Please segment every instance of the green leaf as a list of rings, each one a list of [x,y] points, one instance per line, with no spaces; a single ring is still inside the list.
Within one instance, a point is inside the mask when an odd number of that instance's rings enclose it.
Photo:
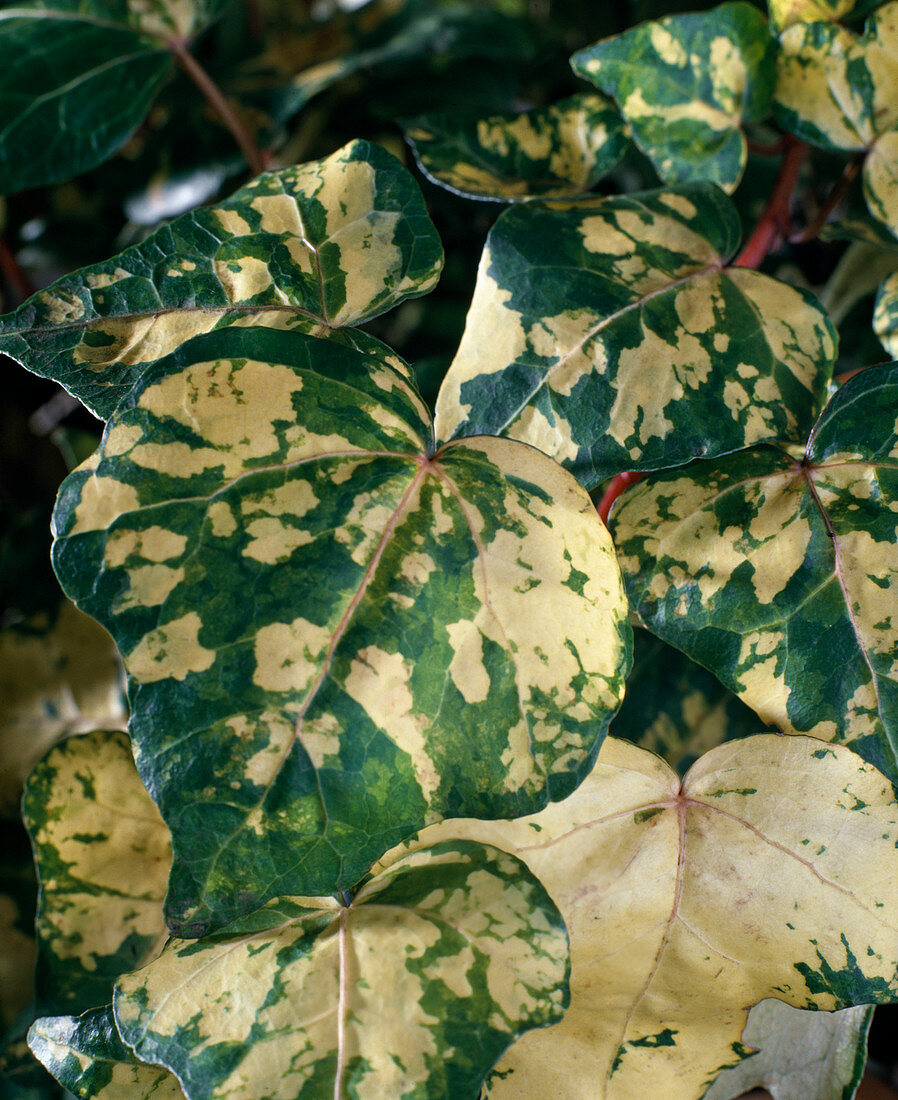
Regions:
[[[283,898],[215,935],[198,941],[172,940],[155,963],[119,981],[114,1003],[119,1032],[140,1057],[168,1066],[182,1081],[189,1100],[228,1095],[303,1097],[404,1097],[476,1100],[484,1076],[512,1040],[525,1031],[557,1022],[568,1002],[569,950],[564,924],[548,894],[520,860],[483,845],[462,842],[438,845],[403,857],[364,885],[348,906],[327,899]]]
[[[768,0],[769,17],[771,25],[775,30],[780,31],[795,23],[808,23],[824,21],[837,21],[854,9],[858,0]]]
[[[880,286],[877,296],[874,311],[873,324],[874,330],[888,354],[898,359],[898,270],[885,279]]]
[[[651,161],[662,180],[668,183],[713,182],[732,193],[741,179],[748,153],[742,124],[768,115],[775,79],[775,45],[763,16],[750,3],[725,3],[710,11],[673,16],[639,25],[573,54],[573,70],[614,98],[631,129],[633,140]]]
[[[63,278],[0,321],[0,349],[35,372],[60,382],[99,416],[106,419],[148,367],[197,334],[221,327],[262,325],[337,337],[345,343],[388,356],[386,348],[362,334],[334,331],[369,320],[406,298],[426,293],[436,284],[442,264],[442,250],[416,183],[388,152],[366,142],[353,142],[326,159],[262,175],[219,206],[189,212],[117,256]]]
[[[111,1006],[92,1009],[77,1017],[67,1016],[47,1017],[36,1020],[28,1033],[28,1042],[34,1054],[52,1075],[80,1100],[183,1100],[184,1095],[176,1078],[165,1069],[140,1062],[122,1041],[116,1029]]]
[[[126,734],[97,732],[73,737],[52,749],[33,771],[27,781],[23,810],[34,848],[41,887],[37,919],[38,953],[36,976],[38,1011],[47,1013],[78,1012],[109,1000],[114,979],[156,955],[166,934],[161,909],[171,860],[169,835],[135,768]]]
[[[863,171],[863,190],[870,212],[890,229],[894,236],[898,238],[898,126],[877,138],[865,159]],[[895,4],[895,13],[898,18],[898,4]]]
[[[835,351],[834,331],[826,315],[809,295],[747,268],[723,266],[739,243],[739,220],[729,199],[709,184],[634,195],[512,208],[501,214],[487,239],[463,339],[438,396],[436,426],[439,439],[487,433],[525,441],[556,458],[590,488],[621,470],[676,466],[698,455],[720,454],[771,438],[802,439],[822,405]]]
[[[736,1066],[724,1070],[702,1100],[730,1100],[758,1087],[766,1088],[776,1100],[852,1100],[865,1069],[867,1036],[873,1012],[871,1007],[858,1006],[831,1013],[815,1012],[792,1007],[778,1000],[766,999],[752,1008],[742,1038],[745,1045],[758,1051]]]
[[[173,832],[174,864],[167,909],[171,927],[195,936],[281,893],[321,894],[352,886],[385,849],[442,815],[514,816],[566,796],[588,770],[622,693],[630,646],[626,607],[611,541],[586,492],[558,465],[515,442],[493,439],[466,440],[432,453],[430,418],[404,374],[332,342],[274,330],[227,328],[196,339],[148,373],[111,419],[100,451],[63,485],[57,510],[55,564],[64,585],[116,638],[131,677],[132,724],[140,772]]]
[[[711,670],[765,720],[787,733],[804,732],[829,741],[844,741],[893,779],[898,778],[898,682],[894,673],[898,640],[891,610],[898,567],[895,513],[897,499],[895,409],[898,404],[898,363],[868,369],[850,380],[837,392],[810,434],[806,447],[760,448],[643,481],[623,496],[610,519],[632,604],[648,628]]]
[[[602,96],[577,95],[553,105],[517,114],[503,114],[475,120],[459,118],[456,112],[424,116],[409,123],[405,131],[419,165],[429,179],[460,195],[499,201],[519,201],[541,196],[562,196],[588,191],[619,162],[629,141],[617,108]]]
[[[571,1005],[559,1025],[527,1034],[511,1048],[487,1083],[489,1100],[631,1100],[635,1097],[695,1100],[720,1071],[748,1054],[741,1040],[750,1005],[772,996],[798,1007],[831,1010],[858,1004],[891,1003],[898,999],[898,952],[894,916],[898,902],[898,806],[890,782],[848,750],[809,738],[760,735],[722,745],[701,757],[682,780],[663,761],[640,748],[608,737],[594,771],[569,799],[515,822],[449,821],[425,829],[411,846],[474,838],[518,854],[558,903],[571,938]]]

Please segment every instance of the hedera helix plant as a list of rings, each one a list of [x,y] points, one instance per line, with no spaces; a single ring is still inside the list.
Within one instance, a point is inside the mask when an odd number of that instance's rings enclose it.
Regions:
[[[63,482],[54,514],[54,565],[67,596],[113,636],[128,676],[129,732],[69,726],[26,779],[23,806],[40,880],[32,1051],[65,1088],[81,1098],[536,1098],[729,1097],[762,1083],[784,1096],[852,1096],[862,1070],[870,1006],[898,1001],[897,608],[898,362],[834,376],[838,331],[810,289],[769,273],[780,247],[829,232],[886,256],[898,247],[898,6],[771,0],[768,16],[745,2],[642,22],[575,53],[572,68],[596,88],[526,112],[415,117],[407,133],[425,175],[461,195],[509,203],[488,234],[462,338],[430,413],[406,360],[361,326],[436,286],[444,258],[415,179],[383,148],[359,139],[323,158],[262,173],[224,200],[182,215],[114,257],[61,278],[0,320],[0,350],[65,388],[107,424],[99,448]],[[135,3],[115,7],[116,33],[147,38],[146,19],[211,20],[220,7]],[[739,196],[750,155],[779,159],[776,178],[748,233]],[[875,332],[894,355],[897,286],[889,275],[877,294]],[[43,2],[1,13],[16,36],[59,14]],[[621,157],[655,175],[654,187],[627,190]],[[815,211],[803,171],[831,177]],[[83,81],[53,91],[63,121]],[[869,211],[841,216],[855,184]],[[70,8],[99,34],[95,5]],[[296,103],[327,77],[298,79]]]

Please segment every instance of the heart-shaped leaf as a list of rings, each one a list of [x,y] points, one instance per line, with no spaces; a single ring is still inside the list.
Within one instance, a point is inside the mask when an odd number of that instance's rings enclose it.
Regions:
[[[888,354],[898,359],[898,270],[885,279],[880,286],[875,303],[873,321],[874,330]]]
[[[739,219],[730,201],[712,185],[694,185],[631,196],[513,207],[500,215],[487,240],[462,341],[438,396],[436,427],[440,439],[479,434],[508,436],[534,445],[567,466],[589,488],[623,469],[650,469],[681,464],[698,455],[720,454],[771,438],[803,438],[823,404],[836,345],[830,320],[809,295],[752,270],[724,265],[740,241]]]
[[[763,15],[747,2],[725,3],[709,11],[669,16],[661,20],[643,23],[576,53],[571,60],[574,71],[614,98],[630,127],[633,140],[649,158],[661,179],[670,184],[698,181],[714,182],[731,193],[741,180],[747,157],[747,146],[741,125],[768,115],[775,81],[775,45]]]
[[[338,331],[373,318],[408,297],[426,293],[437,283],[443,252],[415,181],[388,152],[366,142],[353,142],[326,159],[261,175],[219,206],[187,213],[112,259],[64,277],[0,321],[0,349],[35,372],[60,382],[99,416],[106,419],[147,368],[193,336],[219,327],[264,325],[336,337],[353,346],[390,357],[387,349],[363,334]]]
[[[450,821],[424,829],[415,844],[475,837],[519,855],[557,901],[571,937],[571,1005],[559,1026],[524,1036],[498,1065],[486,1091],[491,1100],[626,1100],[638,1096],[695,1100],[719,1072],[750,1053],[740,1040],[750,1006],[772,996],[800,1008],[836,1009],[852,1005],[891,1002],[898,998],[898,808],[890,782],[849,750],[810,738],[762,735],[724,744],[701,757],[682,781],[660,758],[627,743],[608,737],[593,773],[570,798],[530,818],[509,822]]]
[[[322,894],[353,886],[385,849],[441,815],[515,816],[567,795],[588,770],[623,691],[630,647],[626,605],[610,538],[583,488],[552,461],[513,441],[477,438],[432,451],[430,418],[403,374],[331,342],[272,330],[229,328],[198,338],[148,373],[112,418],[98,454],[65,482],[57,508],[55,564],[65,586],[116,638],[131,677],[132,725],[140,772],[173,832],[175,858],[168,903],[172,926],[197,935],[283,892]]]
[[[24,819],[31,835],[41,887],[37,920],[38,954],[36,973],[38,1011],[44,1013],[78,1012],[109,1000],[113,983],[120,974],[139,966],[159,950],[166,934],[161,910],[171,862],[170,836],[137,773],[125,733],[96,732],[70,738],[53,748],[28,777],[23,805]]]
[[[616,107],[602,96],[577,95],[553,105],[517,114],[496,115],[481,119],[460,119],[456,112],[422,117],[410,122],[405,132],[421,169],[432,181],[463,196],[500,201],[519,201],[541,196],[562,196],[588,191],[619,162],[629,141],[626,130]]]
[[[365,884],[348,905],[312,898],[282,898],[213,936],[197,941],[171,941],[157,961],[119,981],[114,1002],[118,1031],[139,1057],[165,1065],[177,1074],[189,1100],[229,1095],[328,1096],[339,1100],[359,1096],[476,1100],[484,1076],[509,1044],[525,1030],[557,1022],[568,1002],[569,949],[564,923],[546,891],[518,859],[483,845],[462,842],[437,845],[403,857]]]
[[[648,628],[710,669],[762,717],[785,732],[806,732],[826,740],[845,741],[892,778],[898,780],[898,634],[893,612],[898,564],[895,510],[898,504],[895,410],[898,405],[898,363],[862,371],[837,391],[803,447],[757,449],[643,481],[622,496],[611,520],[631,601]]]

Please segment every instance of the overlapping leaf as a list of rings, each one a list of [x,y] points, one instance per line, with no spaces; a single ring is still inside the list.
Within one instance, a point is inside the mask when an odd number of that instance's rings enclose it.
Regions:
[[[615,106],[603,97],[592,95],[576,95],[559,103],[518,114],[496,115],[476,120],[460,118],[457,113],[425,116],[411,122],[405,131],[422,171],[433,181],[457,193],[471,197],[507,201],[518,201],[539,196],[564,196],[590,190],[621,158],[628,143],[627,131]]]
[[[776,74],[774,43],[764,18],[753,6],[740,0],[703,12],[669,16],[659,21],[643,23],[573,55],[573,70],[613,97],[630,127],[633,140],[649,158],[662,180],[672,184],[696,181],[714,182],[730,192],[738,185],[745,167],[748,149],[741,125],[768,115]]]
[[[132,725],[140,772],[172,830],[175,858],[167,913],[173,925],[199,933],[284,892],[326,893],[353,885],[387,847],[441,815],[515,816],[567,795],[589,768],[622,692],[629,659],[629,625],[611,542],[586,493],[552,461],[512,441],[480,438],[447,446],[431,458],[429,419],[408,381],[391,367],[330,342],[275,330],[229,328],[197,338],[148,374],[111,420],[100,451],[64,485],[57,510],[56,565],[64,587],[116,637],[131,677]]]
[[[724,1070],[702,1100],[731,1100],[756,1087],[764,1087],[775,1100],[852,1100],[865,1069],[867,1036],[873,1009],[861,1006],[825,1013],[794,1008],[778,1000],[768,998],[752,1008],[742,1037],[745,1044],[758,1051],[738,1065]]]
[[[440,439],[479,434],[508,436],[534,445],[569,467],[588,488],[623,469],[650,469],[681,464],[698,455],[720,454],[772,438],[802,439],[822,404],[835,350],[833,329],[826,315],[807,294],[754,271],[724,264],[739,243],[739,220],[729,200],[712,185],[693,185],[638,195],[511,208],[501,215],[487,239],[463,339],[438,396],[436,428]]]
[[[370,319],[405,298],[428,292],[436,283],[442,263],[442,249],[415,182],[392,156],[376,145],[354,141],[326,159],[262,175],[218,207],[201,209],[182,216],[116,257],[63,278],[0,321],[0,349],[36,372],[59,381],[102,418],[107,418],[146,368],[195,335],[218,327],[263,325],[338,337],[346,343],[388,356],[388,351],[364,334],[334,332]]]
[[[896,593],[898,566],[895,511],[898,494],[895,410],[898,400],[898,363],[862,371],[836,393],[811,434],[806,447],[761,448],[651,478],[626,493],[610,518],[631,602],[650,629],[710,669],[762,717],[785,732],[806,732],[826,740],[845,741],[894,779],[898,778],[898,707]]]
[[[476,838],[518,854],[557,900],[571,937],[571,1004],[560,1025],[524,1036],[498,1064],[486,1091],[491,1100],[628,1100],[635,1096],[695,1100],[722,1068],[738,1063],[748,1052],[740,1039],[751,1004],[772,996],[798,1007],[828,1009],[898,1000],[898,806],[889,780],[845,748],[810,739],[762,735],[721,745],[701,758],[681,781],[662,760],[626,742],[608,737],[593,773],[570,798],[530,818],[512,822],[447,821],[424,830],[416,842],[425,845],[452,837]]]
[[[162,908],[171,860],[170,836],[136,772],[126,734],[96,732],[71,738],[53,748],[29,776],[24,801],[24,817],[33,842],[41,887],[37,922],[38,950],[36,981],[39,1013],[78,1012],[109,1000],[113,981],[123,972],[136,968],[160,949],[165,936]]]
[[[883,280],[878,292],[874,309],[873,326],[876,333],[886,351],[895,358],[898,358],[898,271]]]
[[[118,1031],[138,1055],[176,1071],[190,1100],[215,1096],[401,1097],[476,1100],[484,1076],[511,1041],[526,1030],[558,1021],[568,1001],[569,948],[564,923],[548,894],[520,860],[479,843],[459,842],[433,846],[404,857],[366,883],[347,906],[328,899],[284,898],[200,941],[171,941],[159,959],[140,972],[120,979],[114,1000]]]
[[[66,601],[61,606],[55,622],[50,627],[43,615],[0,633],[0,814],[17,814],[24,778],[49,747],[65,736],[96,728],[124,728],[127,721],[127,707],[124,695],[124,675],[113,641],[98,625]]]
[[[119,149],[144,118],[161,84],[172,67],[169,39],[185,39],[207,24],[226,6],[227,0],[27,0],[0,10],[0,191],[6,193],[67,178],[98,165]]]
[[[777,30],[782,30],[795,23],[803,23],[839,20],[854,9],[858,0],[767,0],[771,25]]]

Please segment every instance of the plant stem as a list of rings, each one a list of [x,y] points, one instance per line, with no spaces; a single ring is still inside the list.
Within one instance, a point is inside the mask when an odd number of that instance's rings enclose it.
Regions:
[[[244,6],[248,25],[250,33],[255,39],[263,39],[265,31],[265,21],[263,12],[261,7],[260,0],[244,0]]]
[[[789,142],[789,137],[785,135],[771,143],[766,144],[747,139],[747,147],[750,153],[762,156],[774,156],[782,154],[786,149]]]
[[[218,86],[191,53],[183,41],[172,39],[167,44],[179,64],[195,83],[234,138],[247,161],[253,175],[258,175],[266,170],[266,158]]]
[[[16,306],[30,297],[35,291],[30,280],[19,264],[5,236],[0,233],[0,270],[9,290],[16,300],[12,303]]]
[[[832,188],[826,199],[819,209],[814,219],[801,232],[790,237],[790,243],[805,243],[815,238],[847,193],[848,189],[860,170],[865,154],[862,153],[854,157],[846,166],[840,179]]]
[[[637,471],[624,471],[613,477],[597,506],[597,511],[603,522],[607,525],[608,519],[612,505],[625,489],[645,478],[647,474]]]
[[[776,245],[783,240],[788,231],[791,199],[798,182],[801,169],[809,150],[807,145],[790,136],[786,141],[783,160],[778,177],[766,208],[753,232],[734,262],[735,266],[757,268]]]

